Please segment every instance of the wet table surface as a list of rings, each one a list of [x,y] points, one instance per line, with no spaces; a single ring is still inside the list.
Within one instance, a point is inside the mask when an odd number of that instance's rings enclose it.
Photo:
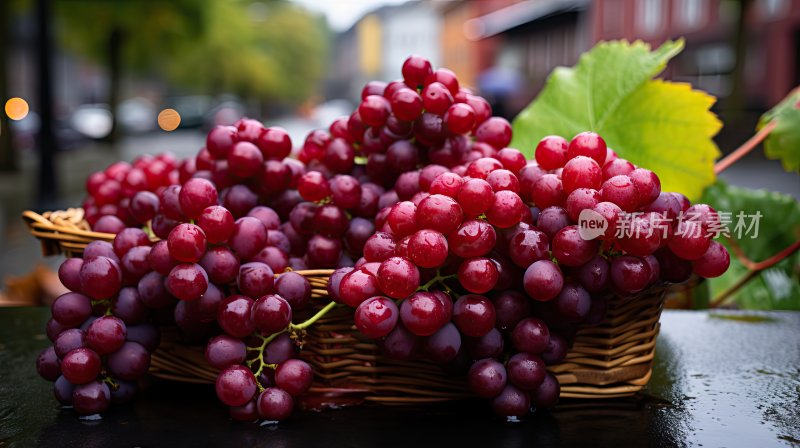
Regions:
[[[800,313],[720,313],[665,311],[652,378],[644,393],[632,398],[598,401],[563,401],[554,412],[540,412],[521,423],[508,425],[492,417],[480,402],[409,408],[363,406],[332,411],[300,413],[277,426],[231,422],[210,387],[158,382],[142,393],[132,405],[116,406],[99,421],[81,421],[70,410],[61,410],[52,395],[51,384],[39,378],[35,370],[35,357],[49,342],[42,332],[49,313],[45,308],[0,309],[0,446],[43,447],[192,446],[292,447],[297,446],[482,446],[486,447],[591,446],[614,447],[641,446],[763,447],[776,446],[800,446]]]

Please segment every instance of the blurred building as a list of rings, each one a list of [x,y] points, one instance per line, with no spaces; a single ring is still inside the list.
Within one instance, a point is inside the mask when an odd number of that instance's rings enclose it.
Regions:
[[[555,66],[574,66],[581,54],[599,41],[616,39],[643,40],[657,47],[667,39],[686,38],[686,48],[669,66],[663,76],[678,81],[685,81],[720,98],[722,103],[733,96],[745,108],[756,111],[763,110],[775,104],[800,82],[800,0],[468,0],[462,1],[420,0],[381,8],[367,15],[339,37],[333,57],[333,82],[329,91],[355,100],[364,82],[371,79],[391,80],[399,76],[401,63],[407,55],[415,53],[427,56],[434,64],[454,69],[463,85],[476,88],[507,116],[512,116],[534,98]]]
[[[741,40],[745,41],[740,59],[743,63],[744,85],[748,105],[758,108],[769,107],[782,99],[792,88],[800,83],[800,0],[727,1],[721,0],[600,0],[594,6],[592,16],[594,40],[641,38],[657,44],[665,40],[682,36],[686,38],[686,48],[670,75],[675,79],[689,82],[722,98],[731,94],[734,82],[732,75],[737,61],[736,46],[737,23],[742,7],[745,11]]]
[[[418,54],[427,58],[436,66],[441,64],[441,48],[440,44],[441,16],[431,1],[410,1],[399,5],[384,6],[364,16],[350,28],[339,35],[334,45],[332,57],[332,74],[328,88],[329,97],[357,99],[362,86],[369,80],[383,80],[387,81],[401,77],[401,66],[406,57],[412,54]]]
[[[468,77],[475,77],[474,72],[496,67],[517,71],[524,77],[526,89],[519,94],[524,105],[542,86],[547,75],[558,65],[575,65],[580,54],[598,41],[616,39],[643,40],[656,46],[668,39],[686,38],[686,48],[669,67],[664,76],[675,80],[688,82],[723,99],[733,94],[737,73],[741,76],[742,95],[745,107],[760,110],[775,104],[800,82],[800,0],[595,0],[544,0],[512,1],[490,0],[485,2],[469,1],[443,9],[445,29],[443,46],[454,67],[463,67]],[[446,50],[458,47],[457,40],[474,42],[464,46],[472,56]],[[458,21],[462,21],[462,34],[458,35]],[[737,71],[737,59],[743,64]],[[475,14],[482,8],[485,14]],[[743,10],[741,26],[738,21]]]

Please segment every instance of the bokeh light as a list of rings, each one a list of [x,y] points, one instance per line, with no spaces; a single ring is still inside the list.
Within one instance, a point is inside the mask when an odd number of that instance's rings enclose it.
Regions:
[[[23,99],[18,97],[14,97],[9,99],[5,104],[5,110],[6,114],[10,119],[15,120],[22,120],[28,115],[29,111],[29,106],[27,102]]]
[[[172,109],[163,109],[158,115],[157,121],[160,128],[165,131],[172,131],[176,129],[179,125],[181,121],[180,114],[176,110]]]

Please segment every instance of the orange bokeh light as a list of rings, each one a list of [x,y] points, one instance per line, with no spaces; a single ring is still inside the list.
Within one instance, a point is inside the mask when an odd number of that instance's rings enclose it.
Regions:
[[[158,115],[157,121],[159,126],[162,130],[168,131],[172,131],[176,129],[179,125],[181,121],[181,117],[177,111],[173,109],[163,109]]]
[[[23,99],[18,97],[14,97],[9,99],[5,104],[5,110],[6,114],[10,119],[15,120],[22,120],[28,115],[29,111],[29,106],[27,102]]]

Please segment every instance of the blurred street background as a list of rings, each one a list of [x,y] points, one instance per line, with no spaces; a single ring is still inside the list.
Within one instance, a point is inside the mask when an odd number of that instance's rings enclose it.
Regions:
[[[490,100],[496,114],[511,118],[533,99],[554,67],[575,65],[581,53],[603,39],[641,39],[656,46],[667,39],[686,37],[686,49],[671,63],[662,77],[691,84],[720,98],[714,109],[726,123],[717,140],[722,152],[729,152],[751,136],[758,117],[800,83],[800,0],[468,0],[464,1],[424,0],[170,0],[1,0],[0,7],[0,99],[5,106],[0,113],[0,278],[24,288],[22,277],[39,264],[58,266],[59,258],[44,259],[19,217],[24,209],[51,210],[80,205],[86,176],[118,159],[129,161],[142,154],[171,151],[180,157],[195,154],[204,144],[206,130],[217,124],[230,124],[244,115],[286,128],[298,146],[309,130],[325,127],[336,117],[349,114],[356,105],[362,85],[371,78],[388,81],[400,77],[401,63],[414,52],[456,72],[462,82]],[[757,151],[724,173],[723,179],[734,184],[783,192],[800,199],[800,180]]]

